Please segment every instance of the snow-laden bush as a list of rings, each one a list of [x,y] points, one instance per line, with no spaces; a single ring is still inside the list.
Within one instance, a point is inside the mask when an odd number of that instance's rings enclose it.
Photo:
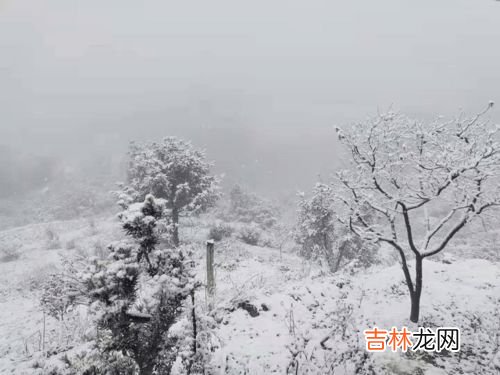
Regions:
[[[101,352],[98,348],[88,345],[83,345],[72,350],[47,359],[43,358],[39,358],[35,359],[33,367],[42,368],[42,372],[38,374],[49,375],[108,375],[112,374],[127,375],[137,375],[138,371],[137,364],[130,358],[118,351]]]
[[[21,250],[20,252],[21,244],[19,243],[16,242],[12,243],[4,243],[0,244],[0,263],[5,263],[14,261],[20,258],[21,256]]]
[[[250,245],[255,246],[259,245],[262,237],[263,236],[263,232],[257,224],[253,223],[247,225],[243,225],[239,228],[237,236],[243,242]]]
[[[76,239],[74,238],[67,240],[65,244],[64,243],[64,248],[67,250],[72,250],[76,248]]]
[[[336,374],[389,375],[386,371],[375,363],[373,354],[366,351],[365,344],[361,331],[367,324],[361,316],[358,303],[350,299],[353,292],[352,286],[347,278],[342,283],[342,292],[334,310],[318,314],[326,317],[327,321],[315,321],[310,323],[328,327],[329,331],[321,340],[313,340],[308,329],[294,326],[292,331],[293,339],[287,347],[289,354],[289,362],[286,369],[286,375],[307,374],[313,375]],[[318,309],[323,310],[321,304]]]
[[[60,238],[57,232],[51,228],[47,227],[45,232],[47,239],[46,244],[46,248],[49,249],[57,249],[61,247],[61,243]]]
[[[230,225],[226,223],[218,221],[215,224],[209,228],[208,238],[217,242],[222,241],[223,239],[231,237],[232,233],[234,232],[234,228]]]
[[[226,208],[226,212],[222,215],[229,221],[233,221],[245,223],[256,223],[265,228],[271,228],[276,224],[279,213],[277,208],[268,201],[255,194],[245,191],[240,185],[235,185],[231,190],[229,196],[229,207]]]
[[[98,341],[98,345],[103,352],[118,351],[125,353],[137,364],[140,374],[152,374],[160,365],[163,373],[168,374],[173,363],[171,358],[167,359],[159,353],[171,352],[176,343],[166,339],[169,330],[181,314],[184,301],[194,288],[190,259],[182,247],[157,249],[162,231],[159,224],[165,216],[166,206],[165,201],[148,195],[143,202],[134,204],[120,215],[126,233],[133,238],[133,242],[122,242],[111,245],[108,259],[93,262],[84,280],[89,289],[93,310],[99,314],[98,324],[107,339]]]
[[[213,317],[207,314],[206,310],[202,309],[200,304],[193,306],[192,299],[186,304],[186,309],[192,312],[189,316],[185,316],[175,324],[172,327],[169,332],[169,339],[173,341],[177,342],[175,356],[175,361],[172,367],[172,374],[177,375],[192,375],[215,374],[215,367],[210,363],[214,352],[222,346],[216,333],[215,332],[217,325]],[[172,355],[172,353],[162,353],[167,357]],[[160,368],[157,373],[163,373]]]
[[[301,255],[309,259],[326,259],[329,266],[332,271],[336,271],[335,238],[335,214],[333,209],[332,194],[331,189],[328,185],[317,183],[313,190],[311,198],[306,198],[304,194],[300,194],[300,199],[298,205],[298,219],[294,234],[294,239],[302,248]]]
[[[77,297],[73,285],[63,273],[54,273],[49,276],[47,280],[43,283],[42,289],[43,291],[40,300],[41,306],[45,313],[60,321],[64,320],[65,315],[74,304]]]
[[[92,257],[80,263],[72,262],[65,263],[65,268],[72,273],[77,286],[79,300],[86,300],[98,330],[90,344],[91,349],[77,354],[68,352],[65,362],[70,373],[107,374],[111,373],[149,375],[156,371],[168,375],[177,356],[177,339],[169,336],[169,331],[184,311],[185,300],[194,292],[195,285],[192,271],[191,249],[184,246],[174,248],[168,247],[168,231],[164,231],[168,215],[165,201],[148,195],[143,202],[130,205],[119,217],[122,221],[122,226],[131,239],[112,243],[106,257]],[[64,281],[52,279],[47,283],[48,287],[42,302],[54,315],[60,315],[68,307],[65,302]],[[56,291],[53,299],[49,297],[50,290]]]
[[[356,260],[357,265],[366,267],[371,265],[375,261],[374,256],[375,247],[371,244],[362,241],[360,237],[350,232],[348,228],[337,220],[336,209],[337,204],[332,187],[322,183],[317,183],[313,189],[310,198],[301,193],[299,197],[297,223],[293,233],[296,243],[301,246],[300,254],[307,259],[318,260],[326,260],[329,268],[332,272],[338,271],[342,265],[349,261]],[[371,220],[365,213],[364,218],[369,221]]]

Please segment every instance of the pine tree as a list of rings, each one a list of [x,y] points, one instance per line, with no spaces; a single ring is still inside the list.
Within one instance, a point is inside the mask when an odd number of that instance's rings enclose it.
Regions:
[[[84,281],[88,288],[93,310],[99,313],[98,325],[101,332],[99,342],[102,353],[120,352],[135,362],[141,375],[150,375],[160,366],[163,374],[168,374],[175,356],[166,356],[165,353],[171,353],[176,343],[168,337],[168,331],[180,316],[185,299],[189,296],[194,288],[191,262],[181,247],[157,249],[161,242],[162,227],[161,223],[168,211],[165,200],[155,198],[148,194],[143,202],[130,205],[127,210],[119,215],[124,229],[133,240],[115,243],[109,247],[110,255],[106,260],[93,260],[84,276]]]

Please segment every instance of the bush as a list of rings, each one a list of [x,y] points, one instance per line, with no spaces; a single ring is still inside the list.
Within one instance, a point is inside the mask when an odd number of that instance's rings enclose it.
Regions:
[[[152,374],[155,369],[164,374],[170,374],[170,367],[176,355],[175,341],[168,340],[169,329],[181,316],[186,298],[192,293],[195,288],[191,257],[191,249],[186,247],[168,248],[156,248],[160,243],[162,232],[161,223],[169,213],[164,200],[148,195],[142,203],[134,203],[119,215],[129,240],[111,244],[109,248],[109,255],[103,260],[92,258],[86,268],[79,276],[90,299],[92,312],[100,314],[96,322],[101,333],[107,336],[106,340],[101,339],[96,343],[102,359],[106,361],[106,355],[115,351],[124,355],[129,363],[135,363],[142,374]],[[142,290],[148,293],[138,293]]]
[[[229,211],[226,216],[232,221],[237,221],[245,223],[256,223],[266,228],[271,228],[277,223],[278,210],[269,202],[255,194],[247,192],[238,185],[233,187],[230,193],[230,202]]]
[[[71,239],[67,241],[65,245],[65,249],[70,250],[72,250],[76,248],[76,241],[75,239]]]
[[[355,267],[353,268],[360,269],[367,268],[379,262],[377,255],[378,245],[364,241],[358,236],[352,233],[348,230],[344,228],[344,231],[339,231],[339,237],[343,239],[338,244],[338,248],[341,260],[345,260],[347,262],[354,262]],[[340,262],[338,266],[343,266]]]
[[[64,316],[68,310],[74,303],[76,296],[72,289],[73,287],[66,277],[60,273],[50,274],[48,279],[43,284],[43,290],[40,302],[43,309],[47,314],[61,321],[64,320]]]
[[[20,245],[16,244],[10,244],[0,249],[0,263],[5,263],[14,261],[20,258],[21,254],[19,250]]]
[[[294,240],[301,246],[300,255],[308,259],[324,259],[332,272],[336,272],[347,263],[356,260],[356,268],[366,268],[375,262],[375,254],[376,246],[361,239],[360,237],[352,233],[347,226],[337,221],[335,207],[336,202],[333,196],[333,191],[330,186],[319,183],[313,189],[310,199],[301,194],[298,205],[299,211],[298,220],[294,232]],[[363,212],[363,218],[365,222],[374,221],[372,217]]]
[[[31,291],[36,291],[43,290],[46,282],[52,274],[57,273],[58,269],[54,263],[51,263],[39,266],[34,269],[28,274],[23,282],[23,287]]]
[[[238,237],[241,241],[245,243],[253,246],[257,246],[260,243],[262,235],[262,230],[255,224],[249,224],[251,225],[246,225],[240,228],[238,235]]]
[[[290,322],[289,329],[293,334],[290,342],[287,346],[289,361],[285,373],[286,375],[305,374],[314,375],[335,374],[386,375],[390,374],[376,362],[373,354],[366,351],[365,346],[360,339],[359,327],[366,327],[369,323],[360,312],[359,305],[352,303],[352,295],[356,292],[349,280],[345,279],[342,284],[342,291],[338,297],[332,312],[332,307],[321,304],[317,305],[318,313],[323,318],[317,318],[315,322],[311,323],[315,326],[328,326],[329,333],[320,341],[312,340],[308,327],[296,325],[293,319],[293,309],[291,308],[288,314]],[[314,355],[318,352],[323,355]],[[331,316],[336,317],[332,321]]]
[[[325,259],[329,267],[333,272],[337,271],[340,260],[340,254],[336,254],[335,244],[336,240],[335,235],[335,213],[333,209],[332,194],[332,190],[328,185],[317,183],[313,190],[310,198],[306,197],[302,194],[298,203],[298,219],[294,234],[294,238],[297,244],[301,245],[301,255],[307,259]]]
[[[221,241],[225,238],[230,238],[234,230],[229,224],[218,222],[210,228],[208,236],[208,239],[211,239],[217,242]]]
[[[47,243],[46,248],[49,249],[57,249],[61,247],[61,244],[59,236],[55,231],[50,228],[46,228]]]

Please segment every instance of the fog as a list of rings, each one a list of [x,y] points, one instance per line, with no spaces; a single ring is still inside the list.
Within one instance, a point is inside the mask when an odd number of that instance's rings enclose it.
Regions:
[[[406,1],[402,0],[358,1],[159,1],[51,1],[3,0],[0,5],[0,149],[10,158],[3,169],[0,184],[16,173],[17,159],[47,157],[76,165],[106,158],[117,161],[124,155],[129,139],[147,140],[169,135],[185,137],[207,150],[208,156],[216,162],[218,172],[226,172],[226,183],[241,182],[263,192],[290,191],[309,187],[319,175],[328,174],[338,163],[334,126],[347,124],[392,106],[413,116],[427,118],[438,114],[451,115],[460,110],[479,111],[491,100],[500,102],[500,3],[492,0],[475,0]],[[497,108],[492,115],[496,121],[500,115]]]

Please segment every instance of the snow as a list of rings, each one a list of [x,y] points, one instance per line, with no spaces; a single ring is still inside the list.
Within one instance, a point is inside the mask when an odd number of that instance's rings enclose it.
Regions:
[[[326,273],[322,268],[286,251],[282,255],[275,249],[246,245],[233,239],[224,243],[215,243],[216,294],[214,315],[219,323],[215,333],[221,346],[212,354],[212,361],[219,374],[283,374],[291,360],[291,352],[305,342],[304,352],[308,355],[300,357],[301,366],[312,365],[304,358],[313,357],[319,363],[333,352],[321,348],[320,342],[337,328],[338,310],[346,303],[355,307],[346,329],[358,338],[360,347],[364,347],[363,330],[375,326],[384,328],[408,326],[411,331],[418,326],[409,322],[409,298],[400,265],[385,262],[351,276],[347,271],[333,275]],[[0,244],[16,239],[23,243],[19,260],[0,264],[0,308],[2,312],[0,323],[0,373],[25,374],[37,373],[32,365],[39,357],[38,334],[43,328],[43,316],[38,303],[39,291],[36,287],[38,280],[58,267],[61,253],[67,254],[82,251],[78,247],[74,249],[45,249],[44,231],[49,226],[60,235],[62,243],[72,238],[82,247],[91,247],[94,242],[120,238],[117,221],[105,219],[97,222],[98,233],[90,235],[87,222],[83,220],[29,226],[0,232]],[[422,324],[465,325],[464,317],[479,317],[481,327],[494,329],[500,303],[500,268],[498,263],[484,259],[460,259],[448,256],[445,262],[429,259],[424,260],[424,284],[421,305]],[[426,375],[440,375],[450,373],[454,358],[446,359],[444,369],[418,359],[405,357],[398,353],[385,353],[373,357],[376,363],[390,373],[417,373],[417,368],[424,369]],[[201,235],[207,231],[203,223],[195,222],[196,231],[188,227],[183,234],[192,233],[198,245],[198,279],[205,281],[205,242]],[[478,367],[475,357],[460,363],[466,373],[494,374],[493,370]],[[58,327],[54,319],[46,317],[47,348],[56,340]],[[244,300],[258,308],[259,316],[253,317],[237,305]],[[476,343],[478,339],[464,327],[462,343]],[[338,348],[341,343],[337,336],[325,342],[326,348]],[[197,301],[205,301],[205,293],[200,289]],[[497,363],[500,359],[492,357],[490,362]],[[388,248],[380,251],[392,251]]]
[[[314,345],[319,346],[319,342],[330,332],[334,318],[330,315],[338,306],[339,298],[343,291],[343,286],[347,279],[345,275],[325,276],[315,267],[310,268],[300,258],[287,254],[280,263],[277,250],[245,247],[246,252],[251,252],[250,260],[247,253],[233,257],[239,253],[216,253],[216,260],[222,264],[228,255],[236,263],[236,268],[217,268],[217,295],[219,306],[228,306],[236,300],[248,300],[259,308],[263,302],[269,307],[269,311],[260,311],[259,316],[253,318],[242,309],[237,309],[223,320],[219,333],[224,346],[216,357],[220,367],[228,366],[223,362],[230,358],[239,358],[239,366],[249,374],[282,373],[290,358],[287,348],[299,334],[307,334]],[[446,317],[442,307],[455,304],[457,312],[471,312],[481,315],[493,314],[497,311],[494,300],[500,296],[500,269],[497,264],[484,260],[464,260],[450,264],[428,261],[424,262],[424,277],[426,281],[422,301],[422,316],[438,311]],[[348,301],[358,306],[357,315],[368,325],[356,328],[361,331],[374,326],[389,328],[407,326],[414,329],[418,326],[409,323],[409,299],[401,270],[397,264],[389,267],[383,266],[374,267],[365,274],[359,274],[354,278],[349,292]],[[397,354],[392,353],[380,358],[381,362],[406,362]],[[291,333],[287,318],[292,312],[295,326],[295,335]],[[464,342],[472,338],[465,336]],[[359,339],[364,346],[363,337]],[[440,369],[434,369],[436,375]]]

